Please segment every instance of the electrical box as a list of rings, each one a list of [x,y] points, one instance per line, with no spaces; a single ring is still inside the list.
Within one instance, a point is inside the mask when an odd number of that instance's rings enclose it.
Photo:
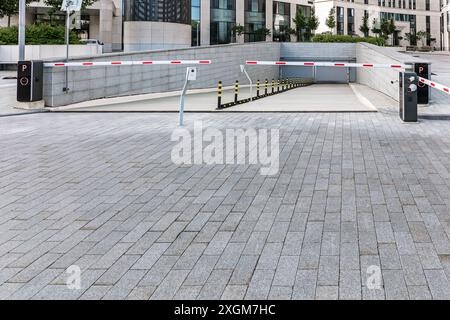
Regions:
[[[400,118],[405,122],[418,122],[418,78],[416,73],[410,72],[405,72],[400,74],[399,85],[399,90]]]
[[[192,81],[196,81],[197,79],[197,68],[191,67],[189,69],[188,67],[187,74],[187,80]]]
[[[17,88],[17,101],[22,102],[31,102],[38,101],[42,100],[43,96],[43,61],[18,61]]]

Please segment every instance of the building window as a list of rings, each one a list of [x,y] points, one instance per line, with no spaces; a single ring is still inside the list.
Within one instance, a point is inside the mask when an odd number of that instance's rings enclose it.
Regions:
[[[201,7],[200,0],[192,0],[192,46],[199,46],[200,44],[200,33],[201,11]]]
[[[125,17],[125,21],[145,21],[166,22],[187,24],[191,24],[191,0],[124,0]]]
[[[232,36],[232,29],[236,23],[236,0],[211,0],[211,13],[210,36],[210,43],[214,45],[215,44],[225,44],[229,43],[233,41]]]
[[[355,9],[353,8],[348,8],[347,11],[347,34],[350,35],[354,35],[355,33]]]
[[[290,3],[281,2],[277,1],[273,1],[273,40],[283,42],[290,41],[290,35],[289,33],[291,17],[290,7]]]
[[[336,23],[337,29],[337,34],[340,35],[344,35],[344,8],[342,7],[337,7],[336,13],[337,15]]]
[[[265,17],[266,7],[266,0],[245,0],[245,41],[248,42],[264,41],[266,40],[264,35],[260,33],[262,29],[266,27],[266,21]]]

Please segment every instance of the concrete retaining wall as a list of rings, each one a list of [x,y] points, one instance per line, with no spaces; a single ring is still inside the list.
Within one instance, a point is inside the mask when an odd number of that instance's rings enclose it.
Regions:
[[[62,106],[79,102],[107,97],[113,97],[137,94],[165,92],[181,90],[184,81],[187,66],[167,65],[149,65],[145,66],[126,66],[73,68],[69,68],[69,93],[63,93],[64,81],[64,68],[45,68],[44,75],[44,98],[47,106]],[[198,65],[198,80],[192,83],[192,88],[209,88],[216,87],[220,79],[225,86],[232,85],[236,79],[245,84],[249,83],[240,71],[240,65],[249,59],[276,60],[280,58],[280,43],[253,43],[242,45],[226,45],[172,50],[114,54],[109,54],[87,59],[72,59],[72,61],[87,61],[172,60],[176,59],[185,60],[200,60],[209,59],[215,62],[210,65]],[[275,66],[266,66],[255,68],[249,68],[248,72],[253,79],[266,77],[275,79],[279,73],[279,68]]]
[[[427,62],[399,52],[396,48],[380,47],[365,43],[359,43],[356,48],[356,57],[358,63],[403,64],[426,63]],[[358,68],[357,73],[357,82],[366,85],[387,95],[398,101],[399,99],[399,89],[397,81],[391,85],[391,81],[396,81],[399,79],[399,72],[391,69],[368,69]]]
[[[281,58],[286,60],[307,61],[353,61],[356,57],[356,48],[357,44],[353,43],[281,43]]]
[[[281,43],[281,59],[287,61],[325,61],[348,62],[352,62],[356,61],[356,48],[357,44],[353,43]],[[297,77],[310,78],[319,83],[347,83],[356,81],[356,71],[354,68],[346,69],[342,68],[320,67],[316,68],[312,67],[304,67],[286,66],[281,68],[282,76],[289,77]]]
[[[25,60],[40,60],[47,59],[62,58],[66,56],[66,45],[27,45],[25,49]],[[90,45],[70,45],[69,52],[71,57],[88,56],[98,55],[102,54],[102,45],[88,44]],[[0,62],[13,63],[17,63],[18,59],[18,45],[0,45]]]

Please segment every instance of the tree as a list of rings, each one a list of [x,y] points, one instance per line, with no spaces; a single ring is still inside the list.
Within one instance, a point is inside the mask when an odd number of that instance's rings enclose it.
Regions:
[[[376,35],[376,37],[380,36],[381,32],[381,29],[376,18],[374,18],[372,24],[371,32]]]
[[[315,8],[313,5],[311,8],[311,14],[309,18],[307,20],[307,27],[308,39],[312,38],[311,37],[318,28],[320,24],[319,20],[315,13]]]
[[[303,33],[305,29],[307,26],[307,22],[302,10],[300,9],[299,8],[296,12],[295,19],[294,17],[293,21],[296,27],[297,40],[298,42],[303,41]]]
[[[428,33],[424,31],[419,31],[416,33],[416,37],[417,41],[421,41],[422,42],[422,46],[424,46],[425,45],[423,40],[427,38],[428,37]]]
[[[1,0],[0,3],[0,18],[2,18],[6,16],[8,18],[7,25],[9,28],[11,25],[11,16],[17,15],[19,12],[19,1],[17,0]],[[26,0],[26,4],[28,5],[29,3],[33,1],[34,0]]]
[[[411,47],[412,46],[417,45],[417,36],[415,34],[411,33],[405,33],[405,36]]]
[[[270,36],[271,34],[271,30],[265,27],[261,27],[263,28],[258,29],[255,31],[255,35],[260,39],[262,39],[258,41],[265,41],[267,36]]]
[[[364,14],[362,21],[363,21],[362,25],[360,27],[360,31],[363,33],[364,37],[368,37],[369,35],[370,28],[368,23],[369,17],[367,14]]]
[[[382,19],[379,28],[377,30],[380,36],[381,37],[386,40],[388,40],[390,36],[394,34],[397,30],[394,20],[392,19],[386,20],[388,19]],[[392,37],[392,45],[394,45],[394,37]]]
[[[391,18],[387,27],[388,35],[392,35],[392,44],[394,47],[395,43],[395,36],[394,36],[397,31],[397,26],[396,28],[395,21],[392,19]]]
[[[330,27],[331,32],[333,32],[335,27],[336,27],[336,16],[335,18],[336,13],[335,8],[332,8],[330,11],[325,23],[326,24],[329,29]]]
[[[243,36],[242,35],[244,32],[244,27],[242,25],[238,24],[238,25],[233,26],[231,30],[233,34],[236,38],[236,42],[237,41],[237,37]]]

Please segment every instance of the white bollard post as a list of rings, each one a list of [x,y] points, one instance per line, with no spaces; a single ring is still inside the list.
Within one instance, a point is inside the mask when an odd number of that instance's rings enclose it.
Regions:
[[[197,78],[197,69],[194,67],[188,67],[187,69],[185,81],[181,94],[180,101],[179,122],[179,127],[184,126],[184,113],[185,97],[189,84],[190,81],[195,81]]]

